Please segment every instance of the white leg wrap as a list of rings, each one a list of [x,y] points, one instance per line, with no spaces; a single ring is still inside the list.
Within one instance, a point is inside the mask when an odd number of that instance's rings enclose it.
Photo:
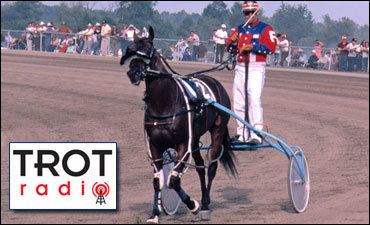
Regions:
[[[154,178],[159,178],[160,184],[160,189],[162,190],[164,186],[164,177],[163,170],[160,170],[158,173],[154,173]]]

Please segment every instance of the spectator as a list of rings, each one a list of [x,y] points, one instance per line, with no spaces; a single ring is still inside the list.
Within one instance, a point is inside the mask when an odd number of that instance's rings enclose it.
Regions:
[[[102,23],[101,32],[101,55],[104,56],[108,55],[109,54],[110,46],[110,38],[112,30],[108,23],[104,20]]]
[[[60,44],[58,46],[58,52],[62,53],[66,53],[67,50],[69,45],[68,46],[69,40],[66,38],[62,39],[64,40],[61,39]]]
[[[76,53],[81,54],[82,54],[83,48],[85,44],[84,38],[83,35],[78,34],[75,38],[76,38]],[[80,30],[82,29],[77,29]]]
[[[216,49],[216,59],[215,63],[222,63],[223,61],[224,54],[225,50],[226,40],[228,38],[228,34],[226,30],[226,26],[227,25],[223,24],[221,25],[221,29],[217,30],[214,36],[215,37]]]
[[[317,62],[318,64],[318,68],[322,69],[329,70],[329,66],[331,62],[330,52],[326,52],[326,54],[321,57]],[[316,55],[317,57],[317,52]]]
[[[121,47],[121,51],[122,55],[124,55],[126,51],[128,45],[127,36],[127,32],[128,28],[126,24],[123,24],[121,29],[119,38],[120,38]]]
[[[27,42],[27,49],[28,51],[32,51],[33,50],[33,46],[34,36],[36,33],[36,26],[35,22],[30,22],[28,25],[27,29],[26,27],[27,34],[26,38]]]
[[[318,57],[317,59],[316,51],[314,50],[312,50],[312,53],[308,60],[306,67],[316,69],[318,68]]]
[[[341,41],[337,46],[338,64],[338,70],[341,71],[347,71],[348,69],[348,56],[349,52],[347,48],[346,48],[348,44],[347,38],[346,36],[342,36]]]
[[[285,34],[282,34],[281,37],[282,39],[279,44],[281,52],[280,66],[283,67],[286,60],[289,54],[289,40],[288,42],[287,38]]]
[[[148,38],[149,37],[149,33],[146,28],[147,27],[143,27],[140,37],[143,38]]]
[[[25,34],[23,37],[23,35],[19,38],[12,38],[12,43],[10,45],[10,49],[13,49],[22,50],[26,49],[25,38]]]
[[[273,66],[277,66],[279,63],[280,53],[281,55],[280,46],[279,48],[280,44],[280,40],[277,38],[275,39],[277,43],[274,54],[273,55],[273,60],[272,64]],[[278,34],[277,37],[281,37],[281,34]]]
[[[304,51],[303,49],[299,49],[299,66],[303,67],[307,62],[308,60],[307,61],[307,56]]]
[[[365,40],[364,39],[358,47],[357,47],[355,51],[356,51],[356,58],[355,67],[356,67],[355,71],[357,72],[362,71],[362,65],[363,61],[362,60],[362,47],[364,44]]]
[[[54,52],[58,48],[60,40],[58,38],[54,37],[53,37],[51,41],[51,43],[49,49],[50,52]]]
[[[20,37],[21,38],[13,38],[13,46],[10,48],[20,50],[25,50],[26,48],[26,38],[27,32],[25,31],[24,33],[23,31]]]
[[[314,43],[314,49],[316,52],[317,59],[318,57],[319,59],[322,57],[322,53],[324,45],[320,40],[316,40]]]
[[[213,51],[214,53],[213,62],[216,63],[216,55],[217,47],[216,42],[218,38],[216,36],[217,29],[213,29],[215,30],[212,30],[212,37],[213,38],[209,39],[209,44],[213,44]]]
[[[202,42],[199,46],[199,51],[198,60],[201,59],[202,59],[203,62],[205,59],[205,57],[208,51],[206,47]]]
[[[52,31],[53,33],[55,30],[55,28],[54,28],[52,23],[49,22],[47,25],[47,26],[44,36],[45,37],[43,46],[44,46],[45,51],[46,51],[50,52],[51,50],[50,49]]]
[[[40,24],[35,23],[37,24],[35,24],[36,30],[36,32],[35,30],[33,41],[34,45],[34,49],[35,51],[39,51],[40,49],[40,34],[39,32]]]
[[[112,41],[112,48],[113,54],[114,56],[118,56],[118,46],[119,32],[116,24],[113,24],[112,27],[111,37]]]
[[[61,24],[59,28],[55,30],[57,31],[55,32],[66,33],[72,33],[72,30],[67,26],[65,22],[61,22]]]
[[[11,47],[12,42],[13,44],[13,39],[11,35],[10,36],[10,31],[8,31],[6,36],[5,37],[6,48],[10,49]]]
[[[181,61],[182,61],[182,59],[186,49],[187,48],[189,47],[187,43],[185,42],[184,38],[181,38],[177,43],[175,46],[177,48],[178,54],[178,60]]]
[[[66,38],[68,38],[68,33],[72,33],[72,30],[67,26],[65,22],[61,22],[61,24],[59,28],[55,30],[55,32],[64,33],[65,33],[65,34],[61,36],[61,41],[62,41]]]
[[[190,52],[190,48],[188,46],[185,50],[185,51],[183,55],[182,61],[192,61],[192,57]]]
[[[356,49],[360,46],[357,44],[357,40],[356,38],[352,38],[351,43],[349,43],[346,47],[349,53],[348,54],[348,71],[352,72],[355,71],[356,59],[357,54],[356,53]]]
[[[190,31],[190,35],[187,40],[189,42],[193,43],[193,48],[192,59],[193,61],[197,61],[198,57],[199,59],[200,42],[199,36],[193,31]]]
[[[178,56],[179,52],[178,54],[178,50],[175,45],[170,45],[169,47],[171,51],[172,55],[171,54],[171,59],[174,61],[178,61],[179,57]]]
[[[101,27],[100,23],[96,23],[93,29],[94,30],[93,37],[92,50],[91,54],[94,55],[99,55],[99,53],[98,49],[100,48],[101,36]]]
[[[362,49],[361,47],[362,57],[362,71],[368,71],[368,59],[369,49],[369,45],[368,41],[365,41],[363,44]]]
[[[44,22],[42,21],[41,21],[37,30],[38,34],[39,32],[40,38],[40,49],[43,51],[45,51],[45,45],[46,47],[45,38],[45,33],[47,30],[47,28]]]
[[[89,23],[86,28],[86,29],[78,33],[83,36],[84,44],[83,43],[83,48],[82,52],[86,54],[90,54],[92,49],[93,39],[94,32],[93,25],[90,23]]]
[[[291,58],[290,60],[291,64],[289,64],[293,67],[298,67],[299,65],[299,57],[300,57],[299,53],[299,49],[295,48],[293,48],[291,52]]]
[[[68,39],[67,43],[68,47],[67,48],[66,53],[76,53],[76,42],[75,38],[71,38],[73,39]]]
[[[140,30],[134,26],[135,25],[130,24],[126,32],[127,40],[128,41],[127,46],[129,46],[134,40],[134,35],[135,33],[138,34],[140,33]]]

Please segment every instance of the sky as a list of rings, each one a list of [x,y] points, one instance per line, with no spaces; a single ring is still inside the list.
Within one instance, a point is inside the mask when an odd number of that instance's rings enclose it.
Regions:
[[[291,4],[306,4],[313,15],[316,22],[322,22],[323,15],[328,14],[333,19],[337,20],[341,18],[346,16],[350,18],[360,25],[369,25],[369,1],[297,1],[284,1],[284,3]],[[206,6],[212,2],[210,1],[157,1],[157,5],[156,7],[159,12],[167,11],[172,13],[177,12],[184,10],[189,13],[201,13]],[[281,1],[258,1],[264,10],[265,15],[269,17],[273,15],[274,11],[278,9],[281,4]],[[103,8],[107,8],[115,3],[112,1],[108,1],[104,2],[96,3],[96,7]],[[224,1],[228,6],[229,8],[233,5],[235,1]],[[48,4],[59,4],[58,2],[52,1],[47,2],[43,1],[43,3]]]

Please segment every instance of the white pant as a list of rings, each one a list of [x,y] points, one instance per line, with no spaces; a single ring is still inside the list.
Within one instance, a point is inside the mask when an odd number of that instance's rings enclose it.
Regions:
[[[104,56],[108,55],[110,47],[110,37],[102,37],[101,44],[101,52],[102,56]]]
[[[249,123],[256,128],[262,130],[263,128],[263,110],[261,101],[261,97],[265,79],[265,63],[249,63],[248,82],[248,105]],[[235,77],[233,85],[233,90],[234,110],[237,115],[244,119],[245,117],[245,67],[244,63],[238,63],[235,69]],[[244,138],[246,140],[252,135],[256,135],[252,132],[250,133],[249,131],[241,122],[237,121],[238,126],[237,129],[237,134]]]

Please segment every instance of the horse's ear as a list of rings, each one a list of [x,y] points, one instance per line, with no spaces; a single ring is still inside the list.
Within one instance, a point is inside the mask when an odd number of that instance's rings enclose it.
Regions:
[[[134,41],[135,42],[137,42],[139,39],[138,34],[137,36],[136,32],[134,32],[134,37],[133,35]]]
[[[152,42],[154,38],[154,31],[152,27],[150,25],[149,27],[149,38]]]

